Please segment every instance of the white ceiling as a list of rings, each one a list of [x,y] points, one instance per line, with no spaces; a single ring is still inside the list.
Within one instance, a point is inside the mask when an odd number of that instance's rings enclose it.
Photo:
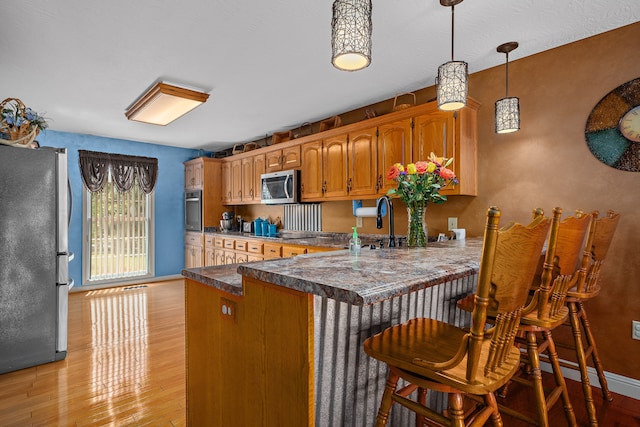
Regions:
[[[336,70],[330,63],[330,28],[332,0],[121,0],[99,1],[75,0],[30,0],[0,2],[0,98],[15,97],[50,119],[50,129],[214,151],[314,121],[393,97],[397,94],[433,85],[438,65],[450,59],[451,10],[440,5],[438,0],[373,0],[372,64],[366,69],[352,73]],[[455,59],[468,61],[470,74],[504,63],[504,54],[496,53],[496,46],[513,39],[521,46],[509,55],[511,61],[606,31],[640,21],[639,0],[466,0],[455,8]],[[210,100],[190,113],[165,127],[127,121],[123,111],[158,79],[210,92]]]

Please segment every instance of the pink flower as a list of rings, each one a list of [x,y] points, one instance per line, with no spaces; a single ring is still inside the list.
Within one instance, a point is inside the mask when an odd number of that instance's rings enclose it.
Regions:
[[[397,165],[392,165],[394,166],[391,166],[386,175],[386,178],[389,180],[393,180],[399,176],[400,172],[400,170]]]
[[[439,174],[442,178],[447,179],[453,179],[456,177],[454,172],[451,170],[447,168],[440,168]]]
[[[415,163],[415,165],[417,173],[421,175],[427,172],[428,167],[428,163],[424,161],[419,161]]]

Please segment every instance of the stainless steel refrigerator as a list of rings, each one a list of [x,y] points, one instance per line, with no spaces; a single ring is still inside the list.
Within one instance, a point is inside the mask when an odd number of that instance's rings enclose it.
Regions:
[[[68,291],[73,284],[68,277],[68,221],[70,210],[69,200],[66,150],[49,148],[29,149],[0,145],[0,374],[66,358],[67,353]]]

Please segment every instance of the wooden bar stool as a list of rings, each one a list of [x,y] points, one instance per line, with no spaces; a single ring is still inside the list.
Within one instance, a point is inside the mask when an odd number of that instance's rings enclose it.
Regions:
[[[553,212],[553,221],[547,249],[532,286],[532,297],[523,311],[519,328],[519,335],[515,342],[522,348],[523,363],[521,369],[511,380],[528,386],[533,389],[536,412],[536,419],[511,408],[507,401],[499,406],[501,412],[506,413],[534,425],[549,426],[548,411],[561,399],[568,424],[572,426],[577,425],[574,413],[560,365],[553,337],[552,331],[566,322],[568,318],[568,310],[565,305],[565,297],[568,289],[576,284],[583,247],[591,221],[591,216],[579,211],[573,216],[560,221],[562,210],[556,207]],[[540,358],[545,356],[551,365],[555,386],[546,393],[543,387],[540,365]],[[473,302],[467,297],[459,302],[458,306],[467,311],[471,310]],[[500,397],[507,397],[506,385],[500,392]],[[540,210],[535,210],[534,218],[543,214]]]
[[[551,222],[549,218],[537,217],[528,226],[512,223],[498,231],[500,211],[493,206],[488,212],[478,282],[470,331],[436,320],[424,318],[413,319],[403,324],[391,327],[365,341],[364,350],[369,356],[387,364],[389,371],[388,378],[377,417],[376,426],[381,427],[386,425],[392,405],[397,403],[417,413],[416,425],[422,426],[426,420],[448,426],[482,425],[490,418],[494,426],[503,426],[494,392],[508,381],[519,366],[520,352],[514,344],[522,309],[526,299]],[[426,389],[449,393],[448,409],[440,412],[425,406]],[[476,395],[482,403],[469,412],[465,412],[463,399],[465,395]],[[489,309],[495,316],[494,325],[487,329],[486,316]],[[409,384],[398,390],[398,382],[401,378]],[[409,396],[417,390],[417,399]]]
[[[591,330],[584,303],[598,295],[601,289],[600,273],[621,215],[609,210],[605,216],[598,218],[599,212],[595,210],[592,214],[592,225],[590,229],[582,260],[582,264],[578,282],[567,293],[566,304],[569,310],[569,323],[572,328],[577,365],[563,364],[564,367],[580,370],[583,392],[589,420],[591,426],[598,426],[592,392],[587,370],[587,359],[591,356],[599,381],[604,399],[611,401],[612,397],[607,384],[602,364],[599,357],[595,340]]]

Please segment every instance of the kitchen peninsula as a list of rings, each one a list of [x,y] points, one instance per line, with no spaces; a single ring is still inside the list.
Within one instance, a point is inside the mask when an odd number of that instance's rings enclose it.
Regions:
[[[262,426],[361,426],[373,424],[386,378],[385,366],[367,357],[362,350],[362,342],[368,337],[390,326],[414,317],[430,317],[458,324],[468,322],[468,316],[455,309],[456,300],[473,291],[476,282],[482,243],[480,239],[431,243],[427,248],[363,249],[357,257],[345,250],[319,253],[261,262],[183,270],[186,281],[187,417],[189,425]],[[407,425],[411,414],[399,410],[394,413],[390,425]]]

